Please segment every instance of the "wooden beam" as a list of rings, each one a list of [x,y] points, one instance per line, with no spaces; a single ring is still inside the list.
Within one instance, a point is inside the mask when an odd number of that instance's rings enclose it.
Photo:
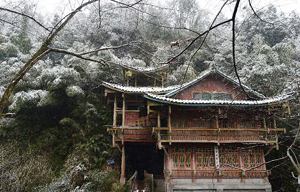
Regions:
[[[116,127],[117,125],[117,94],[115,94],[114,103],[113,118],[113,127]]]

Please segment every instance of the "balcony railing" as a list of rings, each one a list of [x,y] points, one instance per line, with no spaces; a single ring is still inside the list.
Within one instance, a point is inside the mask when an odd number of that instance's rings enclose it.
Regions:
[[[159,127],[155,127],[152,131],[156,133],[158,142],[162,143],[167,142],[174,142],[180,143],[184,142],[201,143],[276,143],[278,140],[278,136],[277,132],[284,131],[285,133],[285,129],[281,128],[271,128],[267,129],[255,128],[221,128],[217,129],[213,128],[179,128]]]
[[[119,127],[115,128],[109,128],[108,131],[112,132],[116,141],[148,141],[162,143],[224,143],[278,143],[278,132],[285,132],[285,128],[270,128],[266,129],[256,128],[218,128],[220,129],[212,128],[199,128],[195,127],[183,128],[156,127],[155,127]]]

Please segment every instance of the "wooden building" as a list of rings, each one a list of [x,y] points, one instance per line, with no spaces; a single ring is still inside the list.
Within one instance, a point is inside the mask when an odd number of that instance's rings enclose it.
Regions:
[[[103,82],[108,102],[113,107],[113,124],[108,130],[112,133],[113,141],[113,146],[119,147],[122,152],[121,169],[121,181],[124,182],[128,179],[137,171],[139,179],[143,179],[144,170],[154,175],[155,191],[194,191],[233,191],[237,192],[248,191],[272,191],[268,179],[268,172],[265,165],[264,150],[270,146],[278,148],[278,134],[285,132],[284,128],[277,127],[275,117],[284,113],[289,113],[289,101],[293,99],[294,95],[285,95],[268,98],[244,85],[240,86],[238,82],[216,69],[210,69],[205,71],[196,79],[188,83],[170,87],[143,87],[123,86],[106,82]]]

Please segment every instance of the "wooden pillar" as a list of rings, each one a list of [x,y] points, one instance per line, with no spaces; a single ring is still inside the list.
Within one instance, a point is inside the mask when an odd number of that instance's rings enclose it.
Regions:
[[[168,183],[172,183],[172,179],[171,177],[172,173],[171,162],[171,150],[169,146],[168,151],[168,156],[166,153],[164,154],[165,158],[165,162],[164,169],[167,171],[164,173],[168,175],[165,175],[167,179]]]
[[[172,136],[171,135],[172,131],[171,122],[171,105],[169,105],[168,108],[168,121],[169,135],[169,142],[170,146],[172,142]]]
[[[117,125],[117,94],[115,94],[114,102],[113,117],[113,127],[116,127]]]
[[[156,85],[156,78],[154,78],[153,86],[155,87]]]
[[[161,149],[162,149],[161,142],[161,138],[160,129],[158,132],[158,148]],[[160,110],[157,114],[157,127],[161,128],[159,127],[161,127],[160,114]]]
[[[195,147],[193,147],[192,150],[192,160],[193,174],[192,183],[196,183],[196,156]]]
[[[122,96],[123,100],[122,111],[122,126],[126,125],[125,124],[125,116],[126,104],[125,95],[123,92]]]
[[[157,114],[157,127],[161,127],[161,115],[160,110]]]
[[[135,87],[137,87],[137,78],[135,78]]]
[[[275,130],[275,132],[276,136],[275,134],[276,142],[276,149],[279,150],[278,137],[278,135],[277,130]],[[273,119],[274,129],[278,129],[277,128],[276,120],[275,115],[276,114],[273,114]]]
[[[122,151],[121,166],[121,173],[120,184],[123,185],[124,185],[126,181],[125,174],[125,145],[122,145]]]
[[[263,120],[263,124],[265,132],[265,138],[267,139],[268,134],[269,132],[267,128],[266,122],[266,118],[264,115]]]
[[[238,148],[239,158],[239,167],[242,169],[244,169],[243,162],[243,158],[242,149],[240,148]],[[242,172],[241,175],[241,182],[244,183],[245,181],[244,176],[244,172]]]
[[[218,129],[217,140],[217,144],[220,145],[219,140],[220,129],[218,119],[218,115],[216,115],[216,128]]]

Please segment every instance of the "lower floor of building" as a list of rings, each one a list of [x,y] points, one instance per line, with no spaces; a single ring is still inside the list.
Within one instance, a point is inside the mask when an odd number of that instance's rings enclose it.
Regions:
[[[213,144],[181,144],[163,145],[160,150],[155,143],[125,143],[122,147],[121,180],[132,180],[133,176],[139,181],[145,180],[150,174],[152,179],[151,191],[164,192],[179,192],[216,191],[241,192],[250,191],[254,192],[267,191],[271,191],[271,186],[268,180],[268,171],[266,170],[263,147],[254,145],[230,144],[217,145]]]

